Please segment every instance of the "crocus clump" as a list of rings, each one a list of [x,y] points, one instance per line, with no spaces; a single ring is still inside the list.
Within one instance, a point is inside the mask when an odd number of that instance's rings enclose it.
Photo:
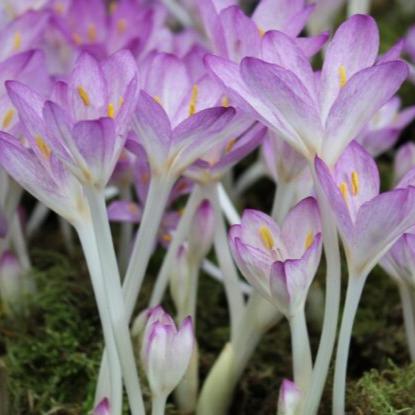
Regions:
[[[85,379],[85,396],[74,396],[75,412],[99,415],[121,415],[126,407],[132,415],[162,415],[173,404],[181,414],[224,415],[234,412],[234,392],[264,336],[285,317],[290,331],[290,352],[278,365],[292,366],[290,380],[278,378],[282,373],[270,367],[281,388],[266,399],[280,415],[317,415],[323,405],[332,407],[333,415],[346,415],[347,365],[353,326],[366,281],[377,263],[392,277],[400,294],[409,355],[415,361],[415,143],[401,141],[415,120],[415,106],[399,91],[406,79],[415,79],[415,26],[405,28],[407,35],[380,56],[384,34],[370,15],[370,1],[347,1],[347,18],[339,23],[339,12],[345,1],[260,0],[248,5],[246,0],[162,0],[155,2],[132,0],[4,0],[0,9],[0,314],[21,327],[19,319],[33,320],[31,299],[38,289],[32,267],[32,250],[39,243],[68,256],[77,275],[85,268],[93,291],[103,346],[96,379]],[[336,349],[332,400],[321,400]],[[223,295],[214,296],[204,287],[208,275]],[[23,414],[37,407],[38,397],[27,391],[31,407],[15,409]],[[348,273],[346,298],[342,308],[342,271]],[[382,155],[382,180],[391,170],[390,179],[381,183],[377,157]],[[58,389],[48,401],[63,406]],[[206,340],[220,331],[220,340],[208,345]],[[79,267],[77,251],[81,251],[87,267]],[[57,408],[40,408],[41,413],[53,413]],[[268,196],[267,186],[272,185],[276,192]],[[311,321],[320,327],[309,330]],[[255,393],[249,387],[240,393]]]

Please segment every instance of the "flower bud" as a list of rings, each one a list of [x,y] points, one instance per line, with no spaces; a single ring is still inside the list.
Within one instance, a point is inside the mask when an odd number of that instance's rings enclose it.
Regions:
[[[189,266],[189,249],[188,244],[182,244],[179,248],[176,255],[174,259],[174,263],[172,267],[171,275],[170,280],[170,290],[172,298],[177,310],[183,310],[186,306],[188,300],[190,288],[190,278],[191,278]]]
[[[172,318],[160,306],[150,310],[143,338],[141,355],[144,366],[153,395],[159,397],[167,397],[177,385],[183,377],[188,367],[192,354],[194,342],[193,325],[190,317],[184,319],[178,331]]]
[[[110,407],[109,400],[106,398],[105,398],[101,400],[101,401],[95,408],[93,412],[93,415],[110,415]]]
[[[278,408],[278,415],[295,415],[297,410],[300,399],[300,391],[296,385],[292,382],[285,379],[282,383],[279,393]]]

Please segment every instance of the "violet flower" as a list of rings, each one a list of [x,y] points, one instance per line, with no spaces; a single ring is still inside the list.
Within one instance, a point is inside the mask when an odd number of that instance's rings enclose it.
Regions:
[[[178,330],[173,320],[160,306],[149,311],[147,324],[144,332],[141,352],[141,356],[151,389],[153,401],[153,407],[152,411],[153,415],[160,415],[164,414],[165,403],[168,396],[178,384],[184,375],[189,364],[192,353],[194,342],[194,338],[192,322],[191,318],[186,318],[182,323]]]
[[[415,187],[399,188],[379,195],[379,175],[376,164],[369,154],[357,142],[352,142],[335,165],[332,172],[321,159],[316,158],[315,166],[320,185],[330,204],[337,221],[339,231],[342,238],[349,271],[348,287],[339,340],[336,362],[334,393],[333,397],[334,405],[334,415],[344,414],[345,381],[348,353],[353,322],[365,281],[369,273],[379,260],[405,231],[415,223]]]
[[[294,415],[298,413],[297,412],[301,398],[301,392],[296,384],[286,379],[284,379],[280,387],[278,403],[278,408],[277,415]]]
[[[262,296],[272,303],[288,318],[292,332],[292,338],[294,359],[294,375],[296,382],[304,393],[308,388],[312,369],[311,354],[309,347],[307,330],[304,315],[304,306],[308,291],[317,269],[321,255],[321,229],[318,206],[314,198],[307,198],[300,202],[290,211],[285,219],[281,228],[268,216],[258,211],[248,210],[243,213],[241,224],[232,226],[229,233],[229,241],[234,258],[239,268],[244,276]]]
[[[395,155],[394,166],[394,177],[395,183],[400,182],[403,178],[415,165],[415,143],[409,142],[399,147],[399,148]]]
[[[328,46],[320,77],[316,77],[306,56],[293,40],[282,33],[276,31],[267,33],[262,40],[264,61],[256,58],[244,58],[239,66],[221,58],[210,56],[206,60],[212,72],[226,87],[230,95],[241,108],[262,121],[307,158],[312,160],[316,153],[330,164],[334,163],[352,138],[357,136],[375,113],[393,96],[408,74],[407,66],[403,62],[397,61],[376,62],[379,44],[379,36],[376,23],[370,16],[354,15],[340,26]]]

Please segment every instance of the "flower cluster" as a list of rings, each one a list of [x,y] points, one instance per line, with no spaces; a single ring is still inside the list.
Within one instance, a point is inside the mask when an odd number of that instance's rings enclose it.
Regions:
[[[375,158],[397,146],[401,133],[415,118],[415,106],[403,107],[397,93],[407,77],[415,79],[415,27],[383,55],[379,55],[380,35],[376,21],[368,14],[370,2],[348,1],[348,18],[334,30],[333,25],[343,1],[261,0],[249,8],[235,0],[39,0],[5,1],[0,6],[0,296],[5,312],[16,317],[22,314],[27,296],[36,291],[26,244],[36,232],[48,239],[44,224],[50,211],[58,215],[68,255],[74,247],[72,228],[76,231],[87,263],[102,328],[105,347],[96,386],[94,414],[121,415],[126,395],[132,415],[146,414],[135,350],[140,350],[141,362],[150,388],[153,415],[164,414],[167,399],[173,393],[179,410],[200,415],[226,415],[235,387],[263,335],[284,317],[289,321],[292,347],[292,380],[283,380],[277,402],[279,415],[316,415],[337,339],[332,415],[344,415],[347,361],[353,323],[367,276],[378,263],[393,277],[401,294],[410,355],[415,359],[415,144],[407,143],[396,152],[393,189],[380,193],[380,177]],[[198,304],[203,308],[205,294],[197,289],[202,270],[223,285],[229,312],[229,340],[205,378],[199,386],[199,347],[195,332]],[[313,281],[319,272],[323,248],[326,272],[324,315],[317,355],[311,353],[305,304],[314,295],[322,295]],[[277,186],[271,213],[245,208],[241,217],[235,206],[244,206],[243,191],[266,174]],[[165,251],[148,303],[130,327],[152,254]],[[338,234],[344,251],[348,270],[348,284],[340,329],[337,337],[341,292],[341,260]],[[24,191],[38,200],[26,224],[18,211],[28,211]],[[168,286],[174,304],[173,317],[161,308]],[[239,175],[234,175],[234,166],[243,160],[248,164],[255,153],[260,156]],[[120,230],[114,239],[110,222]],[[322,65],[317,68],[315,56],[319,54]]]

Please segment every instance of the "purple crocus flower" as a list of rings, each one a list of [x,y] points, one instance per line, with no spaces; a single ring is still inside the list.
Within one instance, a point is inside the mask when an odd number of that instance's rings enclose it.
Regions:
[[[47,159],[52,153],[63,162],[74,175],[82,182],[104,187],[109,179],[125,143],[126,136],[125,131],[135,103],[136,93],[136,65],[128,51],[120,51],[99,65],[97,61],[86,53],[80,56],[67,84],[61,81],[56,82],[53,94],[54,101],[45,101],[29,87],[15,81],[6,83],[9,95],[19,114],[20,119],[26,131],[28,139],[41,159]]]
[[[402,180],[406,173],[410,171],[415,165],[415,143],[409,142],[400,147],[397,152],[395,156],[394,165],[394,177],[396,183]]]
[[[281,385],[279,393],[278,406],[278,415],[295,415],[297,412],[301,397],[301,392],[299,388],[291,380],[284,379]]]
[[[141,356],[153,396],[164,401],[181,380],[185,373],[189,364],[194,345],[193,323],[190,317],[186,318],[182,323],[179,329],[177,329],[173,319],[159,306],[149,311],[148,318],[143,337]]]
[[[388,61],[376,62],[379,45],[379,36],[376,23],[371,17],[363,15],[354,15],[340,26],[328,46],[321,74],[316,76],[305,54],[288,35],[276,31],[267,33],[262,41],[267,54],[263,53],[263,60],[248,57],[243,59],[240,65],[214,56],[207,57],[207,63],[212,72],[226,87],[229,95],[241,109],[260,119],[307,158],[312,159],[317,153],[330,164],[334,163],[351,139],[357,136],[376,112],[393,96],[408,74],[407,65],[400,61]]]
[[[267,215],[259,211],[247,210],[243,214],[241,224],[232,226],[229,233],[229,241],[234,258],[243,275],[258,291],[265,298],[276,305],[286,316],[292,316],[303,307],[309,287],[313,279],[319,263],[321,254],[321,233],[319,211],[315,199],[310,197],[297,204],[287,215],[281,228]]]
[[[105,398],[101,400],[101,401],[95,408],[93,412],[93,415],[111,415],[111,409],[110,404],[108,398]]]
[[[399,111],[401,103],[400,99],[397,97],[393,97],[378,111],[374,115],[356,139],[371,155],[375,157],[391,148],[397,141],[401,132],[415,117],[415,106],[407,107],[403,111]]]
[[[366,274],[370,271],[380,258],[391,246],[404,231],[415,223],[415,208],[414,204],[415,188],[411,187],[396,189],[379,195],[379,174],[375,161],[358,143],[352,142],[339,159],[331,172],[327,165],[318,157],[315,162],[315,167],[320,184],[331,205],[337,220],[339,231],[342,237],[350,273]]]

